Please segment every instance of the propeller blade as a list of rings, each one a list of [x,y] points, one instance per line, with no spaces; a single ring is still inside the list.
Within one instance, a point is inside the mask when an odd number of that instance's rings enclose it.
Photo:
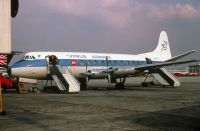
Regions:
[[[111,80],[111,76],[112,75],[108,74],[108,83],[110,87]]]
[[[87,75],[86,80],[86,82],[89,82],[89,77]]]
[[[89,73],[87,64],[87,60],[85,63],[86,67],[86,73]],[[86,76],[86,86],[89,81],[89,76]]]
[[[109,68],[108,57],[107,55],[106,60],[107,70]]]
[[[86,65],[86,73],[88,71],[87,66],[87,62]]]

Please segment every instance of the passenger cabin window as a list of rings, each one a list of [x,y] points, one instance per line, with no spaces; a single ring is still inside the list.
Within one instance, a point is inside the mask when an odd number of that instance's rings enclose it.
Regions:
[[[94,60],[94,65],[98,65],[98,61],[96,60]]]
[[[84,60],[81,60],[80,65],[82,66],[86,65]]]
[[[121,59],[120,63],[121,61],[121,66],[123,66],[123,61]]]
[[[104,66],[105,65],[105,61],[103,60],[101,60],[102,65]]]
[[[87,63],[88,66],[91,66],[92,64],[91,60],[88,60]]]

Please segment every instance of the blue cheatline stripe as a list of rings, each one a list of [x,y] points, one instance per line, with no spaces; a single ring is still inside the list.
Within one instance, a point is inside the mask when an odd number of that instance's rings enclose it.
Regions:
[[[106,60],[80,60],[64,59],[59,59],[59,64],[62,66],[87,66],[85,65],[90,66],[107,66],[107,64]],[[45,59],[41,59],[39,60],[21,60],[17,62],[13,65],[11,66],[12,68],[29,67],[43,67],[47,66],[46,60]],[[109,60],[108,62],[108,66],[136,66],[143,65],[147,64],[146,61],[124,60]],[[74,65],[71,63],[75,62],[75,64]]]
[[[46,60],[21,60],[17,62],[11,66],[11,68],[15,68],[26,67],[42,67],[47,66]]]

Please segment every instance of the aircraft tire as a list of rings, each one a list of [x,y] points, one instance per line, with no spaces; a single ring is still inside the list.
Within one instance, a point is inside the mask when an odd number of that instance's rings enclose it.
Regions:
[[[150,85],[150,83],[148,82],[143,82],[141,83],[142,87],[149,87]]]
[[[152,81],[151,80],[150,85],[157,85]]]
[[[118,90],[123,90],[124,88],[124,83],[116,83],[115,88]]]
[[[80,89],[82,90],[86,90],[87,88],[87,84],[86,79],[82,79],[81,81],[80,79]]]

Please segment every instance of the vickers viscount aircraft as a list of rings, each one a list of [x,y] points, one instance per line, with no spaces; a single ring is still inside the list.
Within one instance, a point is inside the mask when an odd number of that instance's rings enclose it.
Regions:
[[[159,40],[158,44],[154,51],[135,55],[123,54],[97,53],[73,52],[32,52],[26,53],[24,57],[19,61],[12,65],[11,70],[11,75],[19,77],[33,79],[39,79],[43,80],[48,79],[54,79],[60,91],[77,92],[81,89],[79,88],[86,89],[87,83],[90,79],[103,79],[107,78],[109,83],[116,83],[116,88],[123,89],[126,78],[132,76],[136,76],[146,71],[153,74],[153,76],[157,78],[160,83],[165,86],[179,86],[180,82],[170,73],[163,67],[176,64],[180,64],[192,62],[196,60],[182,61],[177,62],[176,60],[192,53],[196,50],[192,50],[180,55],[173,57],[171,55],[170,46],[168,40],[167,34],[165,31],[161,31]]]

